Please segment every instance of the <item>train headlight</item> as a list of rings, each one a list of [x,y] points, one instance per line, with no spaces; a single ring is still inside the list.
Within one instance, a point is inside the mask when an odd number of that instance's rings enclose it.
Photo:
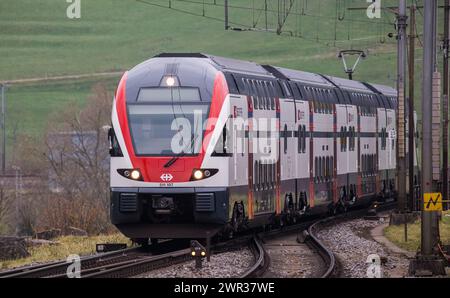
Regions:
[[[172,77],[167,77],[166,80],[166,85],[170,87],[174,86],[175,84],[175,79]]]
[[[132,170],[130,175],[132,179],[137,180],[139,180],[141,176],[141,175],[139,171],[135,169],[136,170]]]
[[[193,250],[191,253],[192,256],[195,256],[196,254],[195,250],[194,252]]]
[[[143,181],[143,177],[141,171],[140,173],[140,169],[117,169],[118,174],[119,174],[124,177],[129,179],[139,181]]]
[[[195,181],[205,179],[210,177],[214,175],[218,172],[218,169],[194,169],[191,176],[191,181]]]
[[[203,173],[204,172],[200,170],[196,170],[194,173],[194,178],[198,180],[202,179],[204,175]]]
[[[165,76],[161,78],[160,85],[162,87],[176,87],[180,86],[179,80],[177,76],[171,75],[167,76]]]

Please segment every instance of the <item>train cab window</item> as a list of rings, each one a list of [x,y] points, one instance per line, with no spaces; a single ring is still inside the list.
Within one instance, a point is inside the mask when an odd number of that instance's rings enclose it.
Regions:
[[[115,133],[113,127],[110,127],[108,131],[109,148],[109,152],[111,157],[123,157],[123,153],[122,152]]]
[[[287,126],[285,123],[284,128],[284,153],[287,154],[287,139],[288,141],[287,136]]]
[[[201,102],[200,92],[198,88],[192,87],[175,87],[171,88],[161,87],[153,87],[149,88],[141,88],[138,93],[137,102],[144,102],[149,103],[153,102],[170,101],[174,100],[176,101],[197,102]]]

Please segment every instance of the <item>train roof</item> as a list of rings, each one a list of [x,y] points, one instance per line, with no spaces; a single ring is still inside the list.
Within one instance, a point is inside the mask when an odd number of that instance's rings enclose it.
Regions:
[[[349,91],[363,92],[368,93],[373,93],[373,91],[361,82],[355,80],[351,80],[332,76],[325,76],[338,87]]]
[[[294,70],[280,67],[272,66],[268,66],[268,65],[264,67],[268,68],[270,67],[272,68],[279,73],[289,80],[295,81],[307,84],[311,84],[318,85],[325,87],[333,87],[333,85],[321,75],[314,73],[307,72],[298,70]]]
[[[273,75],[260,65],[254,62],[223,57],[200,53],[163,53],[154,57],[157,58],[204,58],[208,59],[214,63],[216,67],[222,71],[236,72],[246,74],[251,74],[260,76],[264,76],[273,77]]]
[[[203,53],[162,53],[153,58],[202,58],[209,61],[215,68],[221,71],[237,74],[241,76],[247,76],[266,77],[272,79],[278,79],[298,82],[305,85],[313,85],[317,87],[330,88],[336,87],[350,92],[380,94],[390,97],[396,97],[397,93],[396,89],[385,85],[364,83],[359,81],[332,76],[324,75],[308,72],[269,65],[261,65],[254,62],[216,56]]]
[[[377,84],[369,84],[373,87],[379,92],[384,95],[386,96],[395,97],[397,96],[397,90],[394,88],[389,86]]]

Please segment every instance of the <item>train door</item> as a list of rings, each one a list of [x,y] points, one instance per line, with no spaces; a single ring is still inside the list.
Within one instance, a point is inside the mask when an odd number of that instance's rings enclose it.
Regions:
[[[387,191],[387,179],[388,175],[387,170],[387,135],[386,108],[377,108],[378,123],[377,127],[378,137],[378,171],[380,183],[380,187],[379,191],[383,196]]]
[[[294,199],[295,195],[295,154],[296,152],[294,144],[294,132],[297,131],[295,117],[295,102],[291,99],[280,99],[280,146],[281,172],[281,190],[280,194],[281,204],[281,209],[283,210],[287,202]]]
[[[354,105],[347,105],[347,131],[346,136],[347,164],[348,194],[348,198],[352,203],[356,200],[358,193],[357,194],[358,175],[359,157],[358,159],[359,149],[359,135],[360,129],[358,111],[357,107]]]
[[[347,134],[351,133],[348,123],[348,119],[347,106],[342,104],[336,104],[337,127],[337,131],[338,135],[337,142],[337,169],[338,191],[339,199],[347,200],[348,198],[349,187],[348,162],[348,141]]]
[[[310,179],[309,180],[310,175],[309,172],[310,168],[309,159],[309,145],[308,141],[309,123],[309,105],[308,101],[297,100],[295,104],[296,106],[296,114],[297,120],[296,125],[296,129],[294,141],[294,153],[296,158],[295,169],[296,185],[295,201],[296,209],[302,211],[308,206],[307,197]]]
[[[396,123],[395,110],[391,109],[387,109],[387,118],[386,123],[388,133],[387,146],[387,160],[388,186],[389,192],[395,192],[396,186],[395,176],[396,162]]]

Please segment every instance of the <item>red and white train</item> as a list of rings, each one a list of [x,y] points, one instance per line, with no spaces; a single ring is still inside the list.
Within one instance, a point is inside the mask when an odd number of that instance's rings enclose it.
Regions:
[[[350,206],[378,199],[394,199],[396,191],[396,90],[390,87],[294,70],[202,54],[160,54],[138,65],[123,75],[115,94],[110,135],[111,149],[111,220],[126,236],[140,241],[162,238],[199,238],[212,233],[221,232],[232,233],[240,230],[264,225],[289,223],[311,214],[344,211]]]

